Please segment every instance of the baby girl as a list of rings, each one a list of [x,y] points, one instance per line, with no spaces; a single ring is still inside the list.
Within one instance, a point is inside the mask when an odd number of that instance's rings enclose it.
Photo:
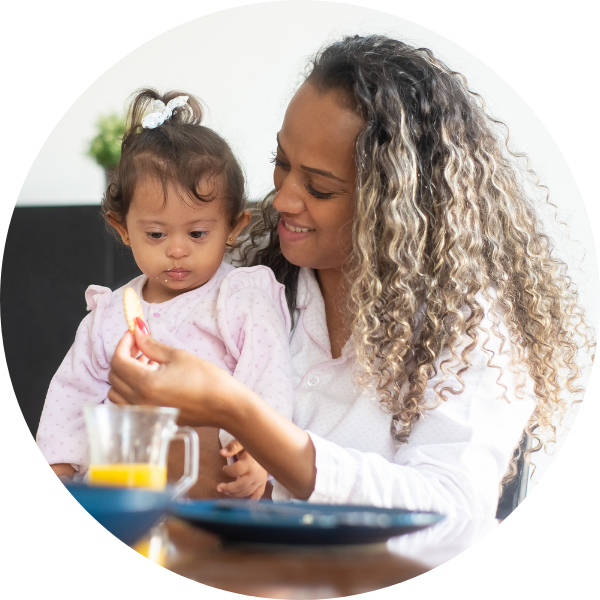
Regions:
[[[75,341],[50,384],[37,434],[37,444],[57,475],[81,480],[87,471],[89,459],[82,405],[107,402],[108,374],[115,347],[127,328],[122,303],[124,288],[132,287],[141,299],[146,321],[137,324],[144,331],[147,324],[155,338],[176,348],[185,349],[230,372],[284,416],[292,418],[292,374],[288,343],[290,320],[284,289],[267,267],[235,268],[223,261],[224,253],[249,222],[242,171],[227,143],[212,130],[201,125],[202,111],[199,102],[192,96],[173,91],[161,97],[150,88],[136,93],[129,112],[129,127],[123,139],[121,160],[110,181],[102,203],[103,216],[133,253],[136,262],[143,274],[114,292],[103,286],[91,285],[85,293],[89,313],[78,328]],[[264,491],[268,473],[243,449],[225,471],[238,479],[218,487],[230,496],[260,498]],[[233,441],[231,435],[221,431],[223,447]]]

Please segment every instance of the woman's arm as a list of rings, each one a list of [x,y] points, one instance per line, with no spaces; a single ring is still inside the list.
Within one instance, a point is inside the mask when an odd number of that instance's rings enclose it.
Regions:
[[[533,383],[522,364],[513,366],[520,375],[511,371],[507,332],[500,326],[504,339],[495,335],[481,341],[469,354],[470,369],[462,372],[459,380],[452,372],[458,371],[447,350],[441,355],[439,361],[450,360],[445,377],[438,363],[438,374],[429,380],[423,399],[429,408],[415,425],[407,442],[395,450],[391,446],[387,449],[376,441],[389,435],[390,417],[379,410],[368,390],[359,395],[352,404],[351,412],[344,415],[345,422],[334,425],[313,420],[311,437],[315,447],[317,476],[310,502],[376,505],[384,507],[403,507],[415,510],[433,510],[447,515],[471,518],[493,518],[496,512],[500,482],[535,406]],[[443,385],[456,393],[445,392],[446,400],[439,403],[435,389]],[[273,496],[276,500],[288,499],[286,493],[275,484]],[[361,423],[365,424],[365,437],[361,439]],[[302,401],[300,385],[296,393]],[[524,383],[520,394],[518,390],[519,382]]]
[[[220,368],[189,353],[166,346],[143,334],[136,328],[136,334],[126,333],[116,348],[111,364],[109,380],[112,386],[108,393],[109,399],[116,404],[172,406],[180,409],[180,421],[193,426],[215,426],[229,431],[260,464],[296,498],[308,499],[314,488],[316,473],[314,447],[309,435],[264,403],[257,395]],[[157,369],[133,358],[140,350],[147,358],[161,364]]]

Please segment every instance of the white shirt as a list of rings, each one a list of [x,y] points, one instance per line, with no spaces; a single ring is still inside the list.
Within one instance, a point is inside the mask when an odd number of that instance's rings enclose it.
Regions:
[[[316,483],[308,502],[359,504],[435,511],[450,516],[473,518],[494,518],[497,508],[500,483],[535,405],[531,380],[526,378],[526,385],[519,398],[515,394],[516,376],[508,370],[510,345],[506,340],[500,356],[501,339],[493,335],[482,347],[484,337],[470,355],[471,367],[462,375],[466,389],[457,395],[447,394],[448,400],[432,410],[426,411],[425,417],[415,424],[407,444],[397,447],[390,430],[392,416],[384,411],[375,392],[362,390],[352,383],[352,374],[357,364],[352,344],[348,341],[338,359],[332,358],[322,295],[312,269],[302,268],[299,274],[295,325],[290,342],[294,376],[294,398],[293,421],[309,433],[316,451]],[[440,374],[429,381],[424,397],[429,405],[435,400],[434,386],[439,380]],[[292,496],[278,483],[274,483],[273,500],[288,500]],[[449,376],[445,384],[456,390],[462,388],[457,379]],[[508,330],[502,323],[498,329],[508,341]],[[492,323],[485,317],[482,326],[489,329]],[[500,369],[488,365],[491,354],[491,363],[504,369],[500,379]],[[436,363],[439,372],[439,363],[449,355],[445,353]],[[524,374],[523,365],[517,367]]]

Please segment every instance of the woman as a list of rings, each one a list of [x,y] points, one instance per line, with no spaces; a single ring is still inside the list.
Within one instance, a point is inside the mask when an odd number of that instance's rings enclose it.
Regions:
[[[188,423],[226,428],[275,478],[274,499],[298,498],[318,502],[369,504],[438,511],[452,516],[494,517],[500,485],[524,430],[537,439],[550,428],[553,415],[565,413],[567,401],[561,394],[583,391],[575,385],[580,372],[575,360],[579,348],[592,348],[591,334],[564,264],[552,256],[552,243],[543,233],[515,167],[478,97],[468,91],[465,81],[427,51],[381,36],[354,36],[328,46],[314,58],[311,71],[289,105],[278,138],[274,175],[275,193],[264,201],[262,221],[250,235],[246,254],[271,267],[283,283],[295,321],[290,346],[295,370],[294,425],[273,412],[253,393],[209,363],[162,345],[139,332],[125,335],[113,358],[109,398],[115,403],[177,405]],[[163,366],[156,371],[131,357],[139,350]],[[219,488],[233,495],[239,492],[234,482]]]

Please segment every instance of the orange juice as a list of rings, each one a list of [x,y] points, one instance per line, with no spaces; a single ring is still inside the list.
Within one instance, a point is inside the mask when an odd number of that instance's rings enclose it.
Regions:
[[[120,487],[141,487],[159,491],[165,490],[167,474],[165,466],[153,465],[142,463],[116,463],[112,464],[93,464],[89,466],[88,479],[90,485],[100,485]]]

